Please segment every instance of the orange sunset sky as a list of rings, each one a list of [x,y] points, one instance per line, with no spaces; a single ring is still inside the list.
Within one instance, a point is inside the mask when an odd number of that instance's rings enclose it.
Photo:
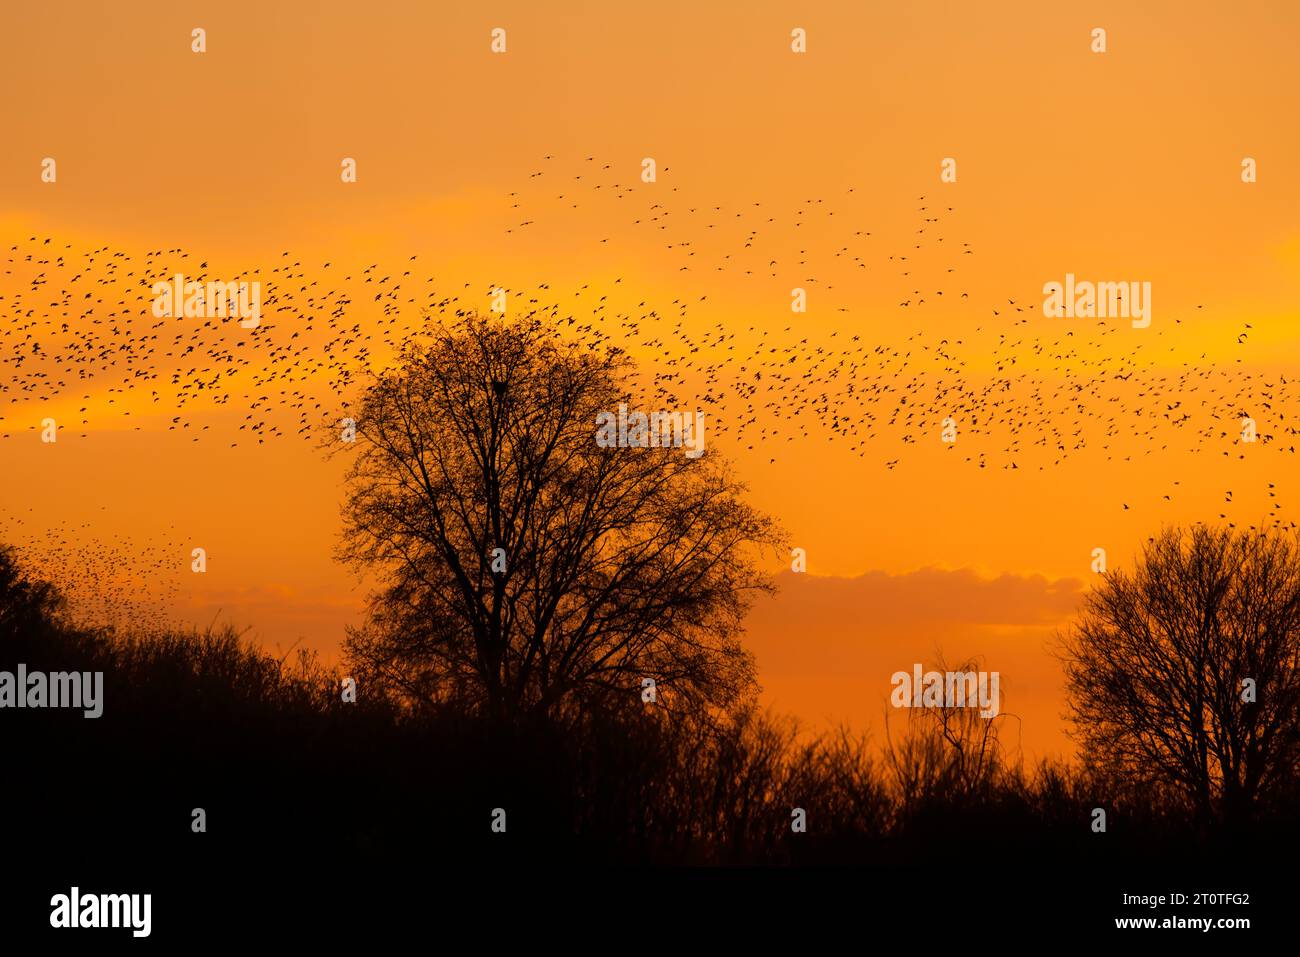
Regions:
[[[337,372],[355,361],[358,341],[414,327],[431,296],[486,310],[492,286],[509,288],[514,311],[531,297],[628,350],[648,374],[673,370],[681,403],[710,416],[709,446],[733,460],[756,505],[776,516],[808,558],[807,575],[779,574],[780,595],[758,602],[748,626],[766,702],[815,726],[843,720],[882,733],[891,672],[974,655],[1002,675],[1003,707],[1020,718],[1008,737],[1031,757],[1066,752],[1059,670],[1049,648],[1090,584],[1093,548],[1127,568],[1144,539],[1169,522],[1292,522],[1300,503],[1293,450],[1300,372],[1300,7],[1293,3],[756,3],[40,3],[0,10],[4,145],[1,151],[0,538],[21,546],[78,594],[113,593],[200,625],[226,619],[273,650],[301,643],[333,658],[366,588],[335,560],[343,465],[300,436],[295,400],[342,409]],[[262,280],[272,295],[240,372],[178,406],[178,394],[242,330],[165,327],[146,363],[140,357],[154,322],[142,284],[180,272]],[[1071,272],[1082,279],[1151,282],[1152,324],[1043,317],[1043,284]],[[1240,417],[1254,417],[1262,441],[1240,442]],[[79,330],[94,330],[97,349],[68,350]],[[193,547],[208,550],[208,573],[189,573]],[[57,443],[40,441],[45,417],[62,425]],[[807,313],[791,313],[792,288],[807,290]],[[357,160],[357,183],[341,182],[342,158]],[[957,182],[940,183],[943,158],[956,159]],[[953,446],[939,441],[944,416],[959,428]],[[507,30],[507,52],[491,52],[492,28]],[[807,30],[807,53],[791,52],[792,29]],[[57,182],[41,182],[43,158],[57,160]],[[193,28],[206,29],[207,52],[191,52]],[[1107,30],[1107,52],[1089,49],[1095,27]],[[1243,158],[1257,161],[1258,182],[1242,182]],[[657,161],[657,181],[641,182],[644,157]]]

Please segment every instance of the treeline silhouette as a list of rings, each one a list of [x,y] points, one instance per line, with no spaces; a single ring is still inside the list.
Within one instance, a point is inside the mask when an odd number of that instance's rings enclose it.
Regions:
[[[340,694],[342,675],[304,654],[282,661],[248,644],[230,627],[200,632],[115,632],[72,625],[52,584],[26,578],[10,551],[0,551],[0,669],[104,671],[104,715],[91,721],[76,710],[26,709],[0,713],[0,746],[9,782],[4,797],[9,849],[44,860],[72,854],[76,859],[179,866],[388,868],[399,862],[667,864],[913,865],[942,860],[1083,866],[1231,853],[1244,835],[1205,826],[1177,790],[1146,782],[1138,787],[1095,767],[1051,762],[1029,767],[1003,749],[982,719],[901,712],[879,747],[851,732],[803,735],[792,721],[745,704],[721,713],[676,712],[640,702],[510,722],[445,707],[411,708],[396,695],[362,685],[353,704]],[[1250,841],[1296,846],[1294,786],[1251,823]],[[1092,812],[1107,809],[1107,832],[1093,833]],[[490,829],[495,808],[505,810],[506,833]],[[206,813],[206,834],[191,830],[196,807]],[[796,807],[806,812],[806,833],[791,830]]]

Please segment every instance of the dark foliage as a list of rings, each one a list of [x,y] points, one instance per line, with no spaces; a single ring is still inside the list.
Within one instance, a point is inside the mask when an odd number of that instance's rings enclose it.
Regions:
[[[0,748],[7,770],[4,802],[9,852],[38,859],[113,860],[192,868],[375,869],[515,861],[531,863],[790,864],[910,865],[959,854],[981,863],[1140,860],[1150,852],[1194,856],[1213,844],[1157,788],[1137,788],[1059,763],[1026,770],[994,749],[975,766],[952,744],[956,734],[917,724],[877,755],[852,733],[816,737],[801,734],[791,722],[743,708],[706,720],[640,706],[583,713],[580,719],[499,725],[449,710],[413,710],[363,690],[355,704],[341,701],[338,675],[305,656],[286,664],[246,645],[233,632],[122,634],[79,632],[61,620],[55,590],[25,579],[6,552],[0,556],[0,668],[104,670],[104,714],[95,721],[65,710],[0,711]],[[1256,835],[1272,842],[1295,840],[1286,810],[1256,823]],[[1091,808],[1107,807],[1111,826],[1104,837],[1089,830]],[[491,809],[507,810],[507,835],[490,832]],[[808,833],[791,833],[792,808],[807,810]],[[208,833],[191,833],[191,810],[206,810]]]

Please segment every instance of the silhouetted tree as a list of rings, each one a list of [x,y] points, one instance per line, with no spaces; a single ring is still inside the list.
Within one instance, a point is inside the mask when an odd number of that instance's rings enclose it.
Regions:
[[[24,650],[30,652],[41,645],[49,633],[58,627],[65,607],[64,601],[57,589],[52,583],[28,575],[23,569],[13,548],[0,545],[0,653],[6,657]]]
[[[1112,570],[1087,597],[1081,619],[1063,643],[1071,717],[1087,758],[1138,780],[1148,776],[1176,786],[1201,819],[1239,821],[1251,816],[1255,803],[1294,777],[1300,752],[1300,549],[1294,536],[1277,531],[1235,531],[1197,525],[1188,530],[1168,529],[1149,542],[1131,575]]]
[[[907,709],[906,728],[896,741],[892,734],[889,708],[885,713],[885,766],[893,772],[893,782],[902,812],[907,813],[919,806],[938,800],[949,802],[973,802],[986,799],[1007,766],[1007,755],[1001,739],[1002,727],[1010,716],[1004,711],[989,717],[983,716],[978,706],[943,703],[939,705]],[[936,671],[978,674],[980,661],[972,658],[951,667],[941,654],[933,667]]]
[[[456,702],[497,717],[552,713],[568,704],[615,696],[638,704],[644,678],[653,679],[660,705],[725,706],[753,683],[752,659],[737,640],[752,593],[772,589],[769,579],[757,570],[755,547],[776,541],[775,525],[740,499],[743,490],[712,451],[693,458],[675,447],[602,447],[597,441],[597,416],[634,403],[626,387],[633,370],[624,355],[564,340],[539,321],[508,323],[471,315],[406,346],[393,372],[378,377],[358,404],[354,461],[348,474],[341,557],[380,577],[366,626],[350,631],[346,647],[355,668],[415,702]]]

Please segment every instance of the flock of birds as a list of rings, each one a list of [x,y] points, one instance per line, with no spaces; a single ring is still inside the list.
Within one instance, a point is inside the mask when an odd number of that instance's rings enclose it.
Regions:
[[[598,348],[619,347],[639,362],[638,385],[651,408],[702,409],[709,417],[709,438],[761,468],[815,441],[834,443],[872,468],[898,469],[916,445],[938,441],[944,419],[955,421],[961,438],[947,450],[973,468],[1048,471],[1077,456],[1113,463],[1168,452],[1292,464],[1300,402],[1294,381],[1254,363],[1171,359],[1184,318],[1158,318],[1149,330],[1131,331],[1126,320],[1047,320],[1037,299],[987,298],[969,291],[979,257],[972,243],[953,238],[954,210],[931,196],[916,197],[909,234],[888,239],[863,218],[860,191],[806,198],[790,207],[758,201],[733,206],[692,200],[663,168],[654,185],[589,156],[568,167],[549,156],[503,204],[502,242],[526,244],[589,224],[612,224],[588,236],[593,255],[658,273],[681,293],[669,302],[639,294],[623,279],[513,287],[506,283],[438,280],[416,257],[344,270],[332,262],[308,263],[286,251],[272,264],[234,274],[185,249],[83,248],[45,234],[10,238],[0,264],[0,444],[35,441],[48,414],[71,436],[84,437],[106,419],[225,448],[311,438],[344,415],[366,373],[382,369],[408,338],[439,317],[485,310],[497,286],[507,290],[510,316],[541,316],[567,336]],[[246,279],[262,283],[261,323],[244,329],[237,318],[155,317],[153,284],[179,273],[195,281]],[[74,560],[60,550],[86,540],[87,529],[38,530],[0,525],[0,534],[22,539],[51,569]],[[1248,349],[1248,327],[1223,331],[1225,348]],[[1258,422],[1258,441],[1247,449],[1238,433],[1246,415]],[[809,295],[806,314],[789,309],[794,286]],[[101,554],[154,554],[137,542]],[[942,317],[947,334],[924,332],[927,317]],[[1277,484],[1270,481],[1267,494],[1278,513]],[[1170,501],[1181,489],[1175,480],[1161,500]]]
[[[64,610],[79,625],[123,630],[164,629],[175,622],[174,605],[181,592],[182,582],[176,556],[187,552],[177,545],[174,525],[162,539],[143,534],[102,537],[96,522],[73,522],[50,516],[48,509],[29,506],[26,510],[0,512],[0,545],[15,548],[25,569],[59,585],[67,606]],[[108,506],[101,506],[99,512],[108,512]]]

